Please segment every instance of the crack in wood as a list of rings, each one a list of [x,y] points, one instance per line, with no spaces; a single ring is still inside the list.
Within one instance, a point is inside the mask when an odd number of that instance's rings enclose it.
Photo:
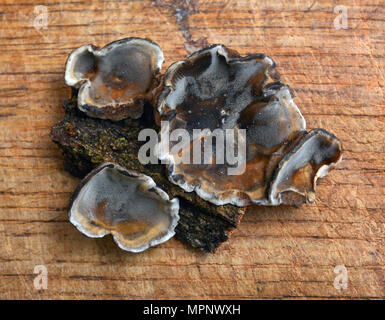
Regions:
[[[202,37],[196,40],[192,40],[192,35],[190,29],[188,17],[191,15],[199,12],[198,5],[198,0],[170,0],[166,1],[162,0],[156,0],[152,2],[155,7],[159,9],[165,8],[172,11],[180,30],[182,31],[182,34],[185,40],[184,44],[187,54],[190,55],[194,52],[208,46],[209,44],[206,37]]]

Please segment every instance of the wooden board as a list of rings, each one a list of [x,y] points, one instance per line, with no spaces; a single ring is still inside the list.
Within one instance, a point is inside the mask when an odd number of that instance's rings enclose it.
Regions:
[[[0,299],[57,299],[68,298],[81,299],[204,298],[385,298],[385,238],[384,194],[385,178],[385,98],[385,5],[383,1],[298,1],[216,0],[130,1],[97,1],[67,0],[56,2],[38,2],[46,7],[48,16],[46,28],[38,29],[44,25],[44,8],[37,7],[32,0],[2,0],[0,7]],[[131,254],[119,250],[110,239],[89,239],[82,235],[69,223],[66,210],[69,198],[79,181],[64,171],[60,152],[49,137],[50,127],[64,116],[60,102],[69,94],[63,80],[64,61],[71,50],[85,43],[91,43],[102,46],[113,40],[127,36],[149,37],[161,45],[166,58],[165,66],[186,56],[185,44],[190,51],[195,42],[223,43],[243,53],[263,52],[274,58],[284,81],[292,87],[309,128],[322,127],[336,134],[342,141],[345,150],[344,159],[337,169],[319,182],[316,203],[296,209],[287,207],[269,208],[260,207],[250,208],[243,221],[230,240],[219,248],[216,254],[205,254],[189,248],[175,239],[141,254]],[[35,265],[45,265],[48,271],[48,285],[46,290],[34,289]],[[335,29],[336,5],[346,5],[349,29]],[[336,289],[334,267],[344,265],[348,273],[348,289]]]

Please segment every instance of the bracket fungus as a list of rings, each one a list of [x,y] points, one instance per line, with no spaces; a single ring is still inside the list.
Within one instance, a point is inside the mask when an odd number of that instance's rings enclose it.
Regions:
[[[65,80],[67,85],[79,89],[78,96],[78,108],[89,116],[117,121],[129,117],[136,119],[142,115],[144,103],[151,100],[152,91],[158,84],[158,74],[164,60],[163,52],[157,44],[147,39],[133,38],[126,38],[111,43],[99,50],[94,45],[84,45],[74,50],[67,59],[65,71]]]
[[[90,237],[102,237],[108,234],[112,234],[113,238],[121,249],[133,252],[140,252],[152,246],[165,242],[175,234],[174,230],[179,220],[179,202],[177,198],[170,200],[167,194],[159,188],[151,178],[143,174],[128,170],[114,163],[104,163],[86,176],[79,185],[71,199],[70,208],[70,220],[81,232]]]
[[[165,136],[177,129],[186,129],[192,138],[186,142],[161,140],[157,152],[159,158],[167,163],[169,180],[189,192],[195,191],[200,197],[217,205],[231,204],[239,206],[254,204],[268,205],[297,204],[313,200],[316,179],[322,176],[341,159],[341,144],[335,136],[323,130],[306,131],[306,122],[293,100],[293,95],[289,87],[280,81],[280,77],[271,58],[263,54],[255,54],[244,57],[222,45],[214,45],[194,53],[184,61],[176,62],[169,67],[158,90],[156,100],[157,122],[167,121],[167,125],[161,127],[160,136]],[[216,129],[233,129],[236,136],[240,129],[245,129],[245,171],[237,176],[225,173],[233,164],[216,162],[218,151],[227,152],[219,149],[225,147],[216,143],[217,139],[213,140],[213,154],[208,161],[203,164],[192,161],[188,163],[177,161],[180,152],[173,152],[173,148],[177,143],[180,151],[192,151],[197,143],[208,138],[212,139]],[[210,129],[206,133],[194,138],[193,129]]]
[[[110,43],[100,50],[92,45],[83,45],[72,52],[66,62],[65,81],[72,89],[73,98],[64,103],[66,117],[52,128],[51,137],[63,149],[66,170],[77,176],[83,176],[97,165],[101,164],[84,178],[71,198],[69,212],[70,220],[81,232],[90,237],[102,237],[110,233],[119,247],[127,251],[138,252],[166,241],[174,235],[191,245],[212,253],[225,240],[238,225],[248,205],[299,205],[306,202],[314,202],[317,179],[326,175],[342,158],[341,142],[332,134],[322,129],[306,130],[306,121],[293,100],[294,96],[288,85],[282,83],[273,60],[265,54],[252,54],[244,57],[222,45],[213,45],[196,52],[183,61],[173,63],[163,76],[159,73],[164,59],[162,51],[158,45],[146,39],[127,38]],[[150,150],[151,165],[143,164],[138,156],[144,146],[136,140],[141,131],[153,127],[154,121],[161,128],[151,136],[160,139],[150,139],[148,146],[157,143],[155,150]],[[167,170],[156,165],[159,159],[167,166]],[[179,197],[170,200],[167,193]]]

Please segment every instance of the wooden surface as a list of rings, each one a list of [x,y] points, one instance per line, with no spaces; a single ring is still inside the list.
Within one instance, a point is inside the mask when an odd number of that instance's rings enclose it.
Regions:
[[[80,298],[134,299],[149,298],[385,298],[385,243],[384,239],[385,133],[384,89],[385,83],[385,5],[383,1],[301,1],[195,0],[186,11],[186,1],[74,1],[38,2],[48,8],[48,27],[40,30],[34,27],[35,1],[1,1],[0,8],[0,299]],[[162,47],[166,58],[165,67],[186,55],[185,45],[189,50],[199,43],[223,43],[243,53],[264,52],[275,60],[284,82],[292,87],[309,128],[322,127],[336,134],[342,141],[345,150],[343,163],[327,177],[318,182],[317,203],[296,209],[286,207],[270,208],[251,208],[230,240],[213,255],[190,249],[175,239],[141,254],[131,254],[119,250],[110,239],[89,239],[82,235],[68,222],[67,211],[68,200],[79,181],[64,171],[60,151],[49,139],[50,127],[63,117],[61,102],[68,92],[63,80],[64,63],[69,52],[86,42],[102,46],[113,40],[128,36],[150,37]],[[48,270],[48,289],[36,290],[33,285],[35,265],[45,265]],[[348,29],[335,30],[333,7],[345,4],[348,10]],[[348,288],[337,290],[333,284],[336,265],[344,265],[348,272]]]

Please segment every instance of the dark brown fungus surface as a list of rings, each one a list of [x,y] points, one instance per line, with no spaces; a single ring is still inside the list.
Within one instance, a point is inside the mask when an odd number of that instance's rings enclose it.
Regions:
[[[190,141],[167,142],[164,138],[158,146],[157,155],[168,164],[169,180],[190,192],[195,191],[200,197],[217,205],[231,204],[242,206],[251,204],[276,205],[283,203],[298,203],[314,199],[315,180],[322,176],[341,159],[341,146],[337,138],[323,130],[307,132],[305,120],[293,100],[293,95],[288,86],[282,83],[271,58],[263,54],[256,54],[243,57],[222,45],[214,45],[195,53],[185,60],[174,63],[168,69],[158,90],[156,104],[158,121],[168,121],[161,128],[160,136],[171,133],[174,129],[186,129],[190,135]],[[194,144],[213,136],[214,129],[234,129],[236,138],[240,128],[246,130],[245,171],[238,175],[229,175],[227,170],[232,166],[226,163],[220,164],[214,160],[220,147],[213,138],[213,156],[208,164],[181,163],[175,160],[180,154],[173,153],[173,146],[183,144],[182,149],[194,154]],[[210,129],[206,132],[194,138],[193,129]],[[297,195],[288,197],[289,192]]]
[[[158,74],[164,60],[163,54],[159,46],[153,42],[145,39],[135,38],[126,38],[111,43],[99,50],[92,45],[84,45],[74,50],[69,57],[66,64],[65,77],[66,84],[79,89],[78,96],[78,107],[89,116],[117,121],[129,117],[136,119],[142,115],[144,102],[151,100],[152,89],[158,85]]]
[[[154,181],[149,177],[143,174],[128,170],[114,163],[104,163],[85,177],[76,190],[71,200],[70,207],[70,220],[81,232],[90,237],[102,237],[108,234],[112,235],[116,243],[124,250],[135,252],[140,252],[152,246],[165,242],[175,234],[174,230],[179,220],[179,202],[177,198],[170,200],[167,194],[155,185]]]

